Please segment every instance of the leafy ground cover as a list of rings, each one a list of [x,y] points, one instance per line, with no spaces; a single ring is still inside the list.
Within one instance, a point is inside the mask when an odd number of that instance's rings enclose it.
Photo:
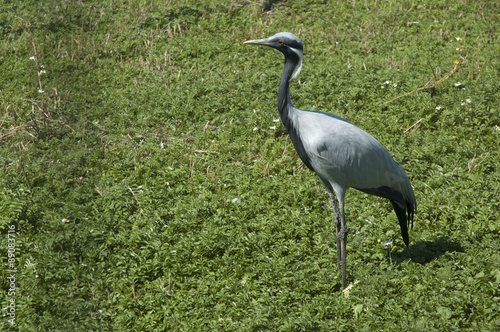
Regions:
[[[2,330],[43,331],[283,330],[367,330],[498,330],[500,325],[499,158],[500,118],[499,9],[494,1],[323,1],[174,1],[102,1],[3,2],[0,6],[0,127],[0,236]],[[377,138],[405,168],[415,189],[419,206],[409,248],[404,248],[390,203],[352,190],[347,193],[346,216],[350,230],[348,249],[348,278],[352,286],[348,298],[340,295],[340,274],[337,270],[333,215],[325,193],[315,176],[302,165],[277,117],[276,96],[283,60],[279,52],[242,45],[245,40],[266,37],[278,31],[292,31],[305,43],[305,61],[300,77],[290,85],[293,103],[300,108],[327,111],[345,117]]]

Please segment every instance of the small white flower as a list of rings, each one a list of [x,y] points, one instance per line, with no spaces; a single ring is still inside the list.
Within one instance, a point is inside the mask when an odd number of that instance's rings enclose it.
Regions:
[[[396,85],[394,82],[393,87],[397,87],[397,83]]]
[[[454,38],[457,40],[455,41],[460,41],[463,39],[459,37]]]
[[[385,247],[386,246],[388,246],[392,244],[393,242],[393,240],[391,239],[387,240],[384,242]]]
[[[461,102],[461,106],[464,106],[466,104],[463,102]]]
[[[45,70],[41,70],[40,72],[39,70],[39,75],[47,74],[46,73],[46,71]]]
[[[241,199],[239,198],[233,198],[232,201],[232,203],[237,204],[237,203],[241,203]]]
[[[392,82],[388,80],[383,83],[387,85],[391,83]]]
[[[259,128],[255,127],[254,126],[253,131],[257,131],[258,129]]]
[[[269,127],[269,129],[274,130],[276,130],[276,126],[273,126]]]
[[[36,60],[35,56],[31,56],[30,59],[30,60],[35,61],[36,61]]]
[[[460,82],[458,82],[454,84],[456,87],[460,86],[463,84]]]
[[[466,99],[466,103],[471,103],[471,99]]]
[[[274,124],[275,123],[277,123],[281,120],[277,119],[273,119]]]
[[[348,297],[351,290],[353,286],[353,284],[349,284],[343,291],[343,295],[346,297]]]
[[[45,93],[44,92],[44,90],[40,89],[37,91],[41,94]]]
[[[434,109],[439,110],[443,107],[439,106],[438,106]]]
[[[64,223],[69,223],[69,220],[65,218],[64,218],[60,221]]]
[[[500,131],[500,126],[498,125],[496,125],[495,128],[496,130]]]

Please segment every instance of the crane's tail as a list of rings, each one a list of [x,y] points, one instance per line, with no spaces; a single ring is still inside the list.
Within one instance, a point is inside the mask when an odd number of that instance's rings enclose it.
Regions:
[[[409,240],[408,229],[410,225],[413,229],[413,223],[414,215],[417,204],[412,188],[408,180],[408,195],[404,195],[399,191],[387,186],[383,186],[378,188],[354,188],[366,193],[383,197],[389,199],[394,209],[399,221],[401,232],[405,245],[409,246]]]
[[[406,201],[406,208],[400,203],[390,199],[390,201],[393,207],[398,218],[404,243],[407,246],[409,246],[409,238],[408,229],[411,222],[411,226],[413,229],[413,222],[415,207],[410,201]]]

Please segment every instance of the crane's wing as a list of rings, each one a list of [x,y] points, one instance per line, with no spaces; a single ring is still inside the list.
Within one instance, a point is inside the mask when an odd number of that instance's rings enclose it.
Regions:
[[[395,211],[399,221],[404,242],[408,245],[408,225],[413,222],[413,217],[416,206],[416,201],[411,183],[401,165],[393,159],[384,147],[372,136],[346,120],[331,114],[311,111],[301,111],[295,113],[295,129],[304,147],[310,167],[316,172],[322,181],[331,184],[333,188],[341,186],[344,191],[351,187],[367,193],[389,199]]]

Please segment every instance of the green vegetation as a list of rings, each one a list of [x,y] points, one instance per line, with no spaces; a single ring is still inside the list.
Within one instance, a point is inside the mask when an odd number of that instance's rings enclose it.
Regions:
[[[15,299],[15,325],[10,324],[3,308],[0,331],[162,331],[166,330],[289,331],[351,330],[356,331],[498,330],[500,325],[500,153],[500,114],[499,9],[495,1],[311,1],[110,1],[5,1],[0,4],[0,211],[1,307],[6,308]],[[418,206],[410,247],[404,249],[395,214],[387,201],[352,190],[347,193],[346,216],[350,230],[348,249],[348,282],[353,284],[348,298],[341,295],[332,212],[326,193],[313,173],[304,168],[277,116],[276,95],[284,57],[274,50],[243,45],[244,40],[267,37],[279,31],[292,31],[305,43],[305,59],[300,77],[291,84],[292,101],[298,108],[328,111],[345,117],[377,138],[404,167],[415,189]],[[15,294],[10,294],[12,269],[15,268]],[[17,238],[9,242],[8,231],[15,227]],[[15,263],[9,266],[9,250],[12,246]]]

